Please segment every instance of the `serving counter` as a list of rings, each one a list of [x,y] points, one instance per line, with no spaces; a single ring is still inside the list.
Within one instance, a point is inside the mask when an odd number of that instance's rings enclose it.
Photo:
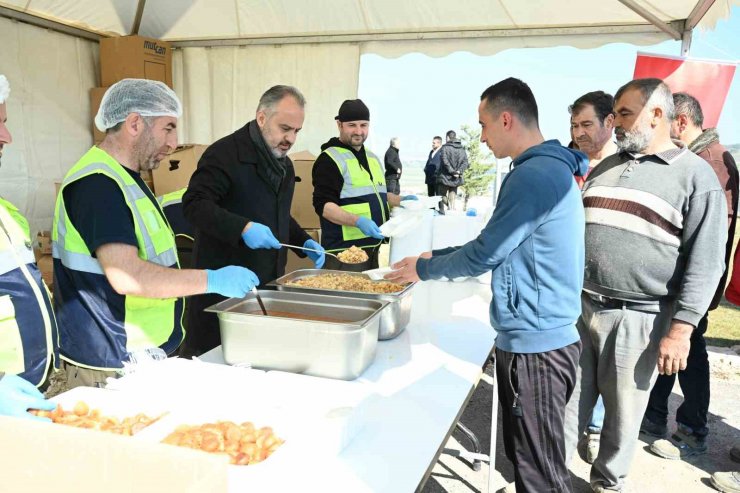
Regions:
[[[230,478],[230,491],[285,491],[313,491],[407,493],[422,488],[445,443],[472,394],[493,347],[495,334],[489,323],[488,308],[491,297],[490,287],[476,281],[452,282],[420,282],[415,289],[411,319],[407,329],[395,339],[379,342],[375,360],[359,378],[350,382],[272,371],[266,372],[262,379],[284,408],[298,413],[316,406],[316,402],[335,401],[334,408],[346,421],[337,445],[332,452],[308,454],[301,460],[290,464],[289,471],[269,478],[246,475]],[[220,346],[200,357],[201,361],[209,363],[224,363]]]

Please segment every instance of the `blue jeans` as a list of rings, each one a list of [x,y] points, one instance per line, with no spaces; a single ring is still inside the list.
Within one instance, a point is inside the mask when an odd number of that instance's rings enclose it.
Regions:
[[[599,396],[592,413],[590,421],[587,428],[589,433],[600,433],[603,425],[605,410],[601,395]]]

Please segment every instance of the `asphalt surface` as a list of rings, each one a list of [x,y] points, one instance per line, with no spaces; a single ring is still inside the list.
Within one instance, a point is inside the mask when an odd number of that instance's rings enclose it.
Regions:
[[[733,373],[713,365],[711,388],[712,396],[710,406],[710,430],[707,453],[684,461],[671,461],[657,457],[648,450],[652,439],[642,436],[635,456],[625,492],[644,493],[660,492],[681,493],[708,492],[716,491],[710,486],[709,478],[712,473],[719,471],[740,470],[740,464],[731,461],[728,454],[731,447],[740,443],[740,378],[737,372]],[[473,471],[468,462],[458,457],[443,454],[435,466],[430,477],[422,491],[426,493],[466,493],[470,492],[487,493],[489,466],[484,462],[479,472]],[[490,454],[490,441],[492,382],[492,366],[488,366],[460,421],[478,436],[484,454]],[[513,480],[513,468],[504,455],[501,428],[498,424],[494,478],[494,492]],[[592,493],[588,480],[590,466],[576,456],[571,465],[573,489],[574,493]],[[461,432],[455,431],[445,447],[450,449],[471,448],[471,444]],[[673,417],[682,398],[677,384],[670,399],[669,431],[676,426]],[[732,363],[737,367],[740,357],[735,356]]]

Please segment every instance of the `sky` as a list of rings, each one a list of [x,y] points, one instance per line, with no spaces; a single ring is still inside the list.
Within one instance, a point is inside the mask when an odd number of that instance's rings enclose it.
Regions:
[[[371,127],[367,144],[376,154],[383,155],[391,137],[400,137],[401,160],[426,159],[434,135],[443,135],[449,129],[458,130],[462,124],[478,125],[477,109],[480,95],[486,87],[508,77],[518,77],[530,85],[538,103],[541,129],[545,138],[558,138],[565,144],[569,139],[569,116],[567,108],[576,98],[587,92],[599,89],[614,94],[618,88],[632,78],[637,52],[680,56],[680,41],[666,41],[656,45],[643,46],[615,43],[592,49],[565,47],[506,50],[491,56],[480,56],[465,52],[457,52],[442,58],[433,58],[416,52],[391,60],[370,53],[361,57],[358,96],[369,106],[371,113]],[[719,21],[713,31],[694,30],[690,58],[740,62],[740,7],[733,7],[730,18]],[[737,68],[718,126],[721,142],[727,145],[740,143],[740,69]]]

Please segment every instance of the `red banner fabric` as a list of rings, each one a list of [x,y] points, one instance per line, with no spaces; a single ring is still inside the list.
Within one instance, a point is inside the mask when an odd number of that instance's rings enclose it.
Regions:
[[[736,64],[710,61],[697,60],[646,54],[638,54],[636,61],[633,78],[659,78],[665,81],[673,92],[685,92],[693,96],[700,102],[704,116],[704,128],[716,127],[736,69]]]

